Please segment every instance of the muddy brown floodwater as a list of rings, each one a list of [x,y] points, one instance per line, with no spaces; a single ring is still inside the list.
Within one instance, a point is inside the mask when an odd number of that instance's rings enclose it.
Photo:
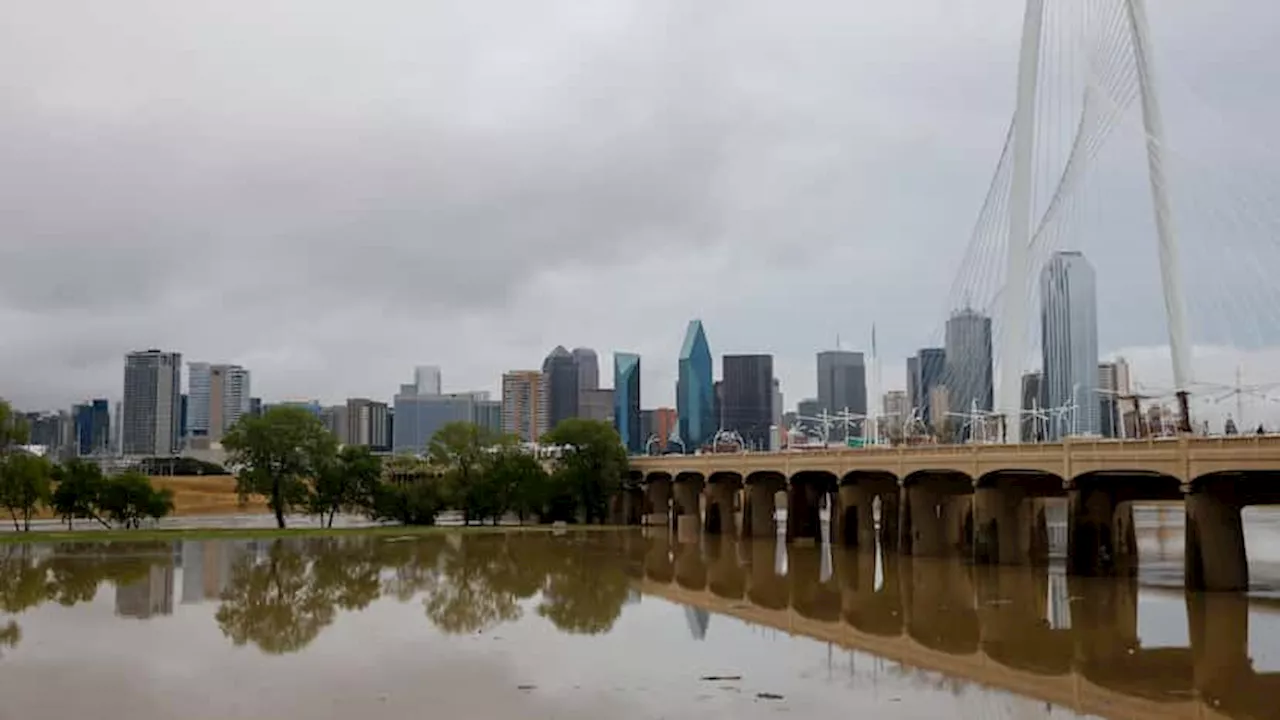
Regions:
[[[0,546],[0,719],[14,719],[410,718],[880,718],[1276,718],[1280,693],[1280,613],[1266,595],[1189,596],[1169,583],[1164,549],[1149,552],[1152,563],[1135,579],[1066,578],[1057,568],[984,568],[953,560],[931,560],[716,538],[680,545],[664,534],[570,532],[562,534],[446,534],[408,538],[347,536],[319,539]]]

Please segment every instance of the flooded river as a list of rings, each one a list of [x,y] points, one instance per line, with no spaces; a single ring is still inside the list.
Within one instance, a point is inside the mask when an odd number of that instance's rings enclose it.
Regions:
[[[1057,568],[980,568],[961,563],[716,538],[682,544],[667,536],[630,532],[472,534],[457,532],[403,538],[350,535],[324,539],[0,546],[0,719],[9,719],[444,718],[979,718],[1255,718],[1280,716],[1280,606],[1266,591],[1246,596],[1188,596],[1168,584],[1174,549],[1164,519],[1154,515],[1143,527],[1144,570],[1136,579],[1069,579]]]

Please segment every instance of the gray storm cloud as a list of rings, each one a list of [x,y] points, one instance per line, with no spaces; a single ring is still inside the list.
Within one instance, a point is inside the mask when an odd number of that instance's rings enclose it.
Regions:
[[[555,344],[594,346],[606,366],[613,348],[642,353],[646,405],[672,402],[676,350],[687,318],[704,318],[714,351],[773,351],[789,402],[813,393],[813,353],[842,334],[846,346],[864,347],[873,320],[888,364],[926,343],[944,316],[943,300],[993,169],[1011,110],[1021,3],[933,1],[902,4],[653,1],[428,3],[276,0],[248,5],[122,2],[9,3],[0,33],[0,394],[31,407],[63,405],[86,396],[118,396],[123,353],[146,346],[180,350],[190,359],[241,361],[253,369],[255,390],[269,397],[389,395],[415,364],[441,364],[448,389],[495,388],[503,369],[535,366]],[[1161,5],[1153,24],[1165,69],[1253,128],[1276,111],[1261,89],[1275,64],[1276,10],[1263,2],[1233,3],[1231,13],[1185,0]],[[1099,289],[1104,301],[1137,293],[1142,301],[1117,302],[1103,327],[1104,348],[1161,343],[1156,279],[1114,270],[1125,286]],[[1099,276],[1149,252],[1100,241]],[[1203,134],[1169,119],[1201,151]]]

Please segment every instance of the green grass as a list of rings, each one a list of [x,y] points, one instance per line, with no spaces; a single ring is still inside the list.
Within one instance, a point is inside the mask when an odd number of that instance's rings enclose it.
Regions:
[[[549,533],[557,529],[548,525],[498,526],[407,526],[394,525],[357,528],[222,528],[111,530],[0,532],[0,545],[22,543],[148,541],[239,539],[260,539],[352,535],[377,536],[409,536],[464,532],[469,533]],[[635,529],[635,527],[571,525],[564,529],[575,531],[606,532]]]

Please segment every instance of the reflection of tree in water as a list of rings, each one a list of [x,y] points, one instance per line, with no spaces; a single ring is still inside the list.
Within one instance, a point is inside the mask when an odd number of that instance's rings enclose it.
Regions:
[[[308,552],[315,558],[311,570],[319,593],[330,598],[337,608],[345,610],[362,610],[381,595],[381,562],[377,552],[377,545],[370,542],[345,543],[336,538],[320,538],[309,543]]]
[[[489,629],[498,624],[519,619],[521,612],[515,593],[504,587],[499,579],[504,575],[507,563],[502,553],[502,536],[473,536],[460,538],[457,549],[445,556],[442,576],[428,592],[424,602],[428,618],[442,631],[448,633],[470,633]]]
[[[577,634],[596,634],[608,632],[620,615],[628,593],[628,582],[617,553],[608,551],[598,543],[576,539],[565,551],[556,553],[557,565],[551,570],[538,612],[562,631]]]
[[[233,567],[231,580],[215,616],[220,628],[237,646],[252,642],[265,652],[272,654],[295,652],[309,644],[334,618],[335,603],[330,593],[318,583],[311,564],[299,549],[279,540],[272,544],[265,559],[255,564],[249,558],[243,558]]]
[[[408,602],[422,592],[432,587],[437,580],[439,561],[446,549],[445,540],[441,535],[427,537],[384,541],[376,546],[381,563],[391,569],[391,576],[383,582],[383,591],[401,602]]]
[[[126,585],[146,577],[153,565],[166,562],[171,551],[169,545],[162,543],[129,543],[121,545],[94,543],[72,543],[58,546],[56,553],[46,560],[45,564],[51,576],[52,587],[49,599],[62,605],[69,606],[92,600],[100,583],[109,581],[117,585]]]
[[[10,620],[6,625],[0,628],[0,650],[16,647],[17,643],[21,640],[21,628],[17,625],[16,621]],[[3,657],[4,652],[0,652],[0,657]]]
[[[39,558],[30,545],[14,545],[0,546],[0,612],[15,615],[50,601],[69,606],[92,600],[100,584],[105,581],[124,583],[145,575],[152,564],[161,560],[155,553],[167,549],[166,545],[153,543],[114,545],[110,543],[59,544],[51,554]],[[13,619],[0,626],[0,647],[14,648],[22,637],[21,627]]]

